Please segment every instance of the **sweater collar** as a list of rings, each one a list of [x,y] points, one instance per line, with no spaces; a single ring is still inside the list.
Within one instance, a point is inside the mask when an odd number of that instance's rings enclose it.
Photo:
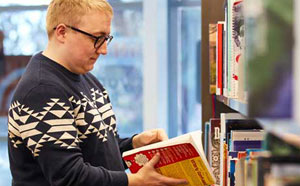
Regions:
[[[76,74],[70,71],[60,64],[53,60],[43,55],[42,52],[40,52],[35,56],[38,57],[42,61],[46,63],[51,66],[60,71],[72,79],[76,81],[80,81],[81,77],[81,75]]]

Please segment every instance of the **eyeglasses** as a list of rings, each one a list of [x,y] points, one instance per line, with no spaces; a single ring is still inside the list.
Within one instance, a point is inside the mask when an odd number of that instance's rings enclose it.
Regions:
[[[94,44],[94,48],[97,49],[98,49],[105,43],[103,42],[107,42],[107,46],[112,41],[113,37],[114,36],[109,35],[103,36],[96,36],[86,32],[74,27],[67,25],[65,25],[69,28],[73,30],[88,36],[94,39],[95,40]],[[55,30],[57,27],[54,28],[54,29]]]

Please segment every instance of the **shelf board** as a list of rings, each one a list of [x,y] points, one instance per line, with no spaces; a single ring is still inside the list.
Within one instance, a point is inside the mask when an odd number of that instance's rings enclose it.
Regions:
[[[262,126],[266,131],[270,132],[279,137],[287,142],[287,143],[292,144],[300,148],[300,123],[296,121],[293,119],[279,119],[275,118],[271,119],[259,118],[255,118]],[[248,105],[247,103],[243,103],[237,100],[218,95],[216,99],[229,107],[247,117],[248,115]]]
[[[293,119],[272,119],[256,118],[256,119],[262,126],[265,130],[279,137],[285,141],[290,144],[292,144],[300,148],[300,126],[299,122],[298,122]]]
[[[217,95],[217,100],[223,103],[232,109],[246,116],[248,115],[248,107],[247,103],[244,103],[239,101],[235,99],[228,98],[223,96]]]

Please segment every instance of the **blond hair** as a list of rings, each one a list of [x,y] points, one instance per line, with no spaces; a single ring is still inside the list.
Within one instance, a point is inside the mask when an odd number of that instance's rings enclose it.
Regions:
[[[92,10],[97,10],[104,13],[109,16],[113,16],[113,10],[110,4],[105,0],[52,0],[48,7],[46,21],[46,26],[48,37],[50,37],[54,31],[54,28],[59,24],[63,23],[65,24],[74,26],[80,22],[80,17],[85,14]]]

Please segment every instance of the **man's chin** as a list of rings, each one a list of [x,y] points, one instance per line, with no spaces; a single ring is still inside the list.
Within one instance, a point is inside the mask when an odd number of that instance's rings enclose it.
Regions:
[[[86,73],[92,71],[94,69],[94,65],[92,65],[88,66],[85,70],[84,68],[85,72]]]

